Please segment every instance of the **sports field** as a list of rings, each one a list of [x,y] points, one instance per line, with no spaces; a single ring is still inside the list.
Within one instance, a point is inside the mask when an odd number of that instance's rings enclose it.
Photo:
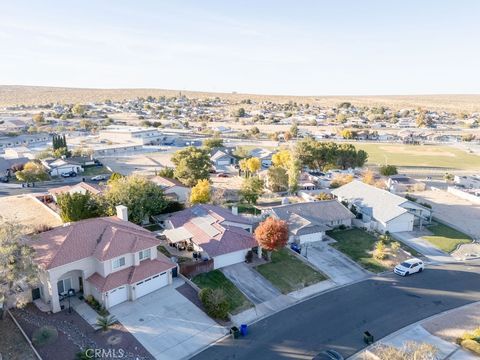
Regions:
[[[417,145],[365,143],[354,143],[356,148],[365,150],[369,155],[368,164],[373,165],[382,165],[386,163],[397,166],[427,168],[439,168],[465,170],[480,170],[480,156],[468,153],[460,149],[444,145]]]

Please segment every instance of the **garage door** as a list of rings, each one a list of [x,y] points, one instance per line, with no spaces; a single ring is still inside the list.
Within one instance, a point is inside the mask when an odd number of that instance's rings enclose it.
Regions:
[[[128,300],[128,291],[127,286],[123,286],[112,290],[108,293],[108,303],[109,307],[112,307],[120,303],[124,302]]]
[[[221,160],[217,161],[217,164],[220,166],[230,165],[230,160]]]
[[[247,250],[242,250],[235,252],[217,256],[213,258],[214,260],[214,269],[218,269],[227,266],[243,262],[245,261],[245,257]]]
[[[165,273],[158,274],[154,276],[137,283],[135,285],[136,299],[150,293],[158,289],[167,285],[168,283],[168,276],[167,272],[163,272]]]

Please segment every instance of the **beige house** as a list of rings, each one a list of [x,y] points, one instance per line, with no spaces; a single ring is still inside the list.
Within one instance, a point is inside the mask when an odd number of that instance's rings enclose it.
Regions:
[[[190,196],[190,188],[184,185],[178,180],[159,176],[152,177],[150,180],[162,188],[167,198],[182,203],[186,203]]]
[[[160,243],[151,232],[127,221],[127,209],[123,206],[117,206],[117,217],[94,218],[77,222],[42,233],[30,241],[36,252],[36,261],[41,269],[39,286],[32,290],[32,300],[40,299],[49,306],[52,312],[60,311],[68,293],[81,293],[85,296],[91,295],[107,309],[126,301],[133,301],[172,282],[172,269],[176,269],[176,265],[163,255],[158,253],[156,247]]]

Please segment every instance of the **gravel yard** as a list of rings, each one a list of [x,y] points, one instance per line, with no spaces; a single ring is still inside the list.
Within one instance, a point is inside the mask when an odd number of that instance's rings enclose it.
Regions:
[[[11,318],[9,316],[4,320],[0,320],[0,357],[4,360],[36,360],[37,358],[25,339]]]

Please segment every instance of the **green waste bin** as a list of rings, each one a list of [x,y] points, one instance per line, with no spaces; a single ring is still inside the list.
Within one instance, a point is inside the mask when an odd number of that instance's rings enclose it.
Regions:
[[[233,339],[235,339],[239,338],[240,334],[240,329],[239,331],[238,327],[234,326],[230,328],[230,334],[231,334]]]

